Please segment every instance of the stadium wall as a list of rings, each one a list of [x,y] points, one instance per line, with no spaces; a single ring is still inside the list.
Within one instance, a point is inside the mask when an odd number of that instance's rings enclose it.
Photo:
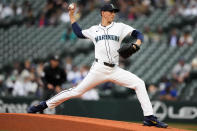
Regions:
[[[79,116],[95,118],[109,119],[113,120],[128,121],[142,121],[143,119],[143,114],[138,101],[130,100],[110,100],[88,101],[83,101],[78,99],[74,99],[65,102],[59,106],[55,109],[47,109],[44,113],[51,114],[58,114],[75,116]],[[152,101],[153,106],[156,116],[158,116],[160,120],[168,122],[189,123],[197,123],[197,108],[196,103],[188,102],[179,102],[159,101]],[[5,98],[0,98],[0,113],[26,113],[26,108],[33,104],[39,103],[39,100],[35,100],[34,98],[27,98],[21,97],[23,98],[3,97]]]

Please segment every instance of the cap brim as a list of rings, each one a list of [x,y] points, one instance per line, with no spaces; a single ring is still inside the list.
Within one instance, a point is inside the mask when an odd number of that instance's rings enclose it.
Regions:
[[[111,10],[100,10],[103,11],[114,11],[115,13],[119,12],[119,9],[113,9]]]
[[[59,61],[59,59],[50,59],[54,61]]]
[[[116,13],[119,12],[119,9],[114,9],[112,10]]]

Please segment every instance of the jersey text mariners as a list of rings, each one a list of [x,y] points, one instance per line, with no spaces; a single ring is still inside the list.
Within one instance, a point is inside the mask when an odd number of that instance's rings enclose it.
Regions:
[[[95,39],[96,43],[97,42],[101,40],[113,40],[119,42],[119,36],[109,35],[104,35],[100,36],[97,36]]]
[[[123,39],[128,35],[132,33],[135,29],[128,25],[121,23],[112,22],[110,25],[104,27],[101,24],[93,26],[88,29],[84,30],[82,30],[82,34],[86,37],[93,41],[93,42],[95,46],[95,58],[99,59],[99,61],[107,62],[109,63],[118,64],[119,60],[119,55],[117,51],[120,47],[120,45]]]

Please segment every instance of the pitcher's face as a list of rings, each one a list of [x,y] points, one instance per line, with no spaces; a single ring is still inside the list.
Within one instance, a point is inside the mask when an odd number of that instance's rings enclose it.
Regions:
[[[102,11],[102,17],[107,20],[107,22],[111,23],[111,21],[112,23],[115,17],[115,12],[113,11]]]

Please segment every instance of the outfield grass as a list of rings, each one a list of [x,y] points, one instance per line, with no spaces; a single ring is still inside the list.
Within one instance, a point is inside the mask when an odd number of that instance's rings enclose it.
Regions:
[[[193,131],[197,131],[197,124],[191,124],[177,123],[168,123],[169,126],[181,129],[185,129]]]

